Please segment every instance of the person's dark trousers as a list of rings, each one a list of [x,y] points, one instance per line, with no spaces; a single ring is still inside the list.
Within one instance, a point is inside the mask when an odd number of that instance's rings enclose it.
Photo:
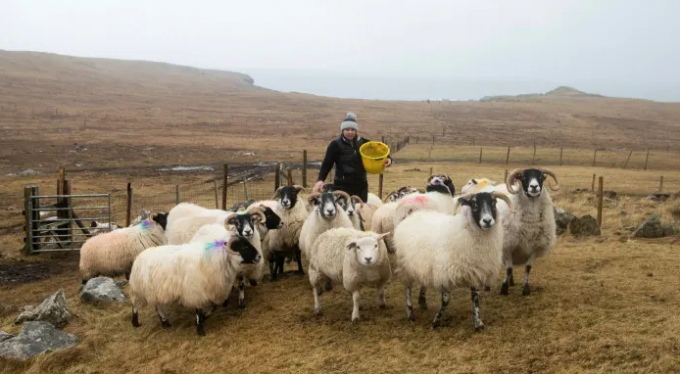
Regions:
[[[368,185],[367,181],[351,182],[346,181],[342,180],[335,180],[333,184],[334,189],[343,191],[349,194],[350,196],[355,195],[361,198],[363,202],[366,202],[368,198]]]

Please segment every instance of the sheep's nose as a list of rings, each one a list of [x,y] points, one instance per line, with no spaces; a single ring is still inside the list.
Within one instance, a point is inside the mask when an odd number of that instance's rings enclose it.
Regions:
[[[278,227],[279,229],[283,227],[283,223],[279,223]]]
[[[258,253],[254,258],[254,262],[257,263],[259,263],[261,259],[261,257]]]
[[[492,221],[492,219],[488,218],[486,218],[482,220],[486,226],[490,226]]]
[[[333,209],[328,209],[326,210],[327,214],[327,215],[331,215],[335,212],[334,211]]]
[[[366,263],[370,263],[372,261],[372,257],[366,257],[364,258]]]
[[[252,235],[252,231],[250,230],[245,230],[244,232],[244,236],[250,236]]]

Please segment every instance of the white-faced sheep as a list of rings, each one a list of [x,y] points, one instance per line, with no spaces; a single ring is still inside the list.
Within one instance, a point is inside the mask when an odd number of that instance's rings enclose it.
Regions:
[[[554,217],[553,204],[549,193],[544,187],[544,182],[548,175],[554,179],[556,184],[552,189],[556,190],[560,187],[554,172],[546,168],[532,168],[530,169],[516,169],[509,173],[506,183],[513,203],[515,207],[504,221],[504,231],[503,262],[506,268],[506,275],[501,287],[501,295],[507,295],[509,286],[514,285],[513,276],[513,266],[525,265],[525,277],[522,294],[526,296],[530,294],[529,278],[530,272],[536,258],[546,256],[552,252],[556,239],[556,225]],[[521,184],[521,189],[516,189],[514,185],[515,180]]]
[[[271,253],[270,268],[270,275],[272,280],[276,280],[278,272],[283,273],[284,262],[287,256],[291,257],[293,256],[297,257],[298,267],[298,272],[304,275],[301,259],[301,255],[299,245],[300,232],[303,224],[309,213],[303,199],[298,199],[298,194],[305,189],[297,184],[293,186],[282,186],[277,189],[272,199],[277,201],[274,211],[281,219],[283,226],[281,229],[271,231],[264,240],[263,246],[266,247],[265,251]]]
[[[321,284],[332,282],[342,282],[345,289],[352,294],[354,304],[351,321],[355,322],[360,319],[359,309],[361,288],[366,286],[378,288],[378,303],[381,308],[385,308],[384,288],[391,276],[391,269],[383,239],[386,234],[379,234],[357,230],[353,228],[335,228],[325,232],[318,237],[313,244],[311,251],[310,266],[308,271],[310,282],[313,288],[314,302],[314,310],[317,315],[321,313],[321,308],[319,297]]]
[[[415,193],[420,193],[421,191],[416,188],[409,186],[405,186],[393,192],[385,199],[386,203],[378,207],[374,213],[371,223],[371,230],[377,233],[389,233],[384,240],[389,253],[394,253],[395,249],[392,240],[394,225],[394,213],[397,207],[397,202],[405,196]]]
[[[350,197],[346,192],[337,190],[332,192],[313,192],[307,197],[308,203],[315,208],[308,216],[303,224],[300,234],[299,245],[301,251],[304,257],[309,260],[312,245],[317,237],[324,232],[333,228],[337,228],[342,227],[349,228],[353,227],[352,222],[339,202],[344,199],[344,205],[349,204]]]
[[[415,320],[410,290],[414,284],[419,284],[437,289],[442,295],[441,305],[432,323],[433,328],[439,327],[443,312],[449,301],[450,292],[457,287],[465,286],[470,287],[472,299],[474,324],[477,332],[484,327],[479,315],[479,296],[478,289],[495,277],[502,262],[503,236],[502,218],[496,216],[495,204],[497,197],[511,203],[506,195],[495,193],[480,193],[459,197],[462,207],[458,214],[452,215],[434,211],[424,210],[412,213],[396,227],[394,238],[398,249],[396,253],[397,262],[395,274],[399,277],[405,286],[407,315],[410,320]]]
[[[219,224],[202,226],[190,243],[156,247],[142,253],[136,259],[133,266],[130,281],[130,297],[133,305],[132,322],[134,327],[139,327],[138,310],[148,305],[154,306],[164,328],[170,327],[164,308],[177,304],[195,310],[197,335],[205,335],[205,320],[219,303],[227,298],[232,288],[236,274],[242,263],[256,263],[261,260],[258,252],[246,238],[226,230],[224,226]]]
[[[366,203],[377,207],[383,204],[383,203],[378,196],[374,194],[369,192],[367,196],[367,200]]]
[[[91,237],[83,245],[80,250],[79,268],[81,275],[83,285],[91,278],[102,275],[109,276],[115,276],[123,274],[129,279],[130,270],[137,255],[148,248],[162,245],[167,243],[165,232],[167,215],[163,213],[155,213],[148,218],[133,226],[116,230]]]

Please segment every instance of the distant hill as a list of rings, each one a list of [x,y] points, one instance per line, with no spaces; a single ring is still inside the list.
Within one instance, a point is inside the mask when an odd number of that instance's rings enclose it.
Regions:
[[[539,93],[523,94],[513,96],[509,95],[501,96],[488,96],[480,99],[480,102],[539,102],[543,99],[579,98],[606,98],[606,96],[587,93],[568,86],[560,86],[543,94]]]

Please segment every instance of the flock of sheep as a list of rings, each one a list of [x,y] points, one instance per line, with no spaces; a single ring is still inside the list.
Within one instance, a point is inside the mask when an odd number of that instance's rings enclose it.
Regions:
[[[554,190],[559,187],[555,174],[546,168],[514,169],[502,185],[485,178],[470,179],[458,196],[448,175],[434,175],[427,180],[424,193],[410,185],[393,192],[383,201],[371,193],[367,202],[327,185],[308,194],[302,186],[283,186],[278,189],[271,200],[251,201],[237,204],[230,210],[208,209],[189,203],[179,203],[167,213],[158,212],[141,217],[129,227],[116,229],[90,238],[80,250],[80,270],[83,283],[99,275],[115,276],[124,274],[129,281],[129,292],[133,307],[132,324],[139,327],[138,311],[147,306],[153,306],[164,328],[170,326],[166,309],[178,305],[195,310],[197,334],[205,335],[205,321],[218,305],[226,305],[233,287],[238,284],[240,307],[245,307],[245,284],[255,286],[263,278],[267,261],[270,279],[276,280],[286,261],[296,260],[299,274],[303,274],[306,264],[314,302],[314,313],[321,314],[320,295],[333,288],[333,283],[340,283],[353,297],[352,322],[359,320],[360,291],[364,286],[378,289],[378,306],[385,307],[384,288],[392,277],[397,278],[404,284],[407,316],[413,321],[412,286],[419,286],[419,307],[426,308],[425,290],[429,287],[441,292],[441,305],[432,323],[433,328],[438,327],[452,289],[460,287],[470,287],[474,325],[477,332],[484,327],[479,312],[479,291],[483,286],[488,292],[502,267],[506,272],[499,293],[506,296],[513,285],[513,266],[525,266],[522,295],[530,294],[529,275],[535,260],[550,253],[555,243],[555,222],[551,197],[543,185],[549,175],[555,180]]]

